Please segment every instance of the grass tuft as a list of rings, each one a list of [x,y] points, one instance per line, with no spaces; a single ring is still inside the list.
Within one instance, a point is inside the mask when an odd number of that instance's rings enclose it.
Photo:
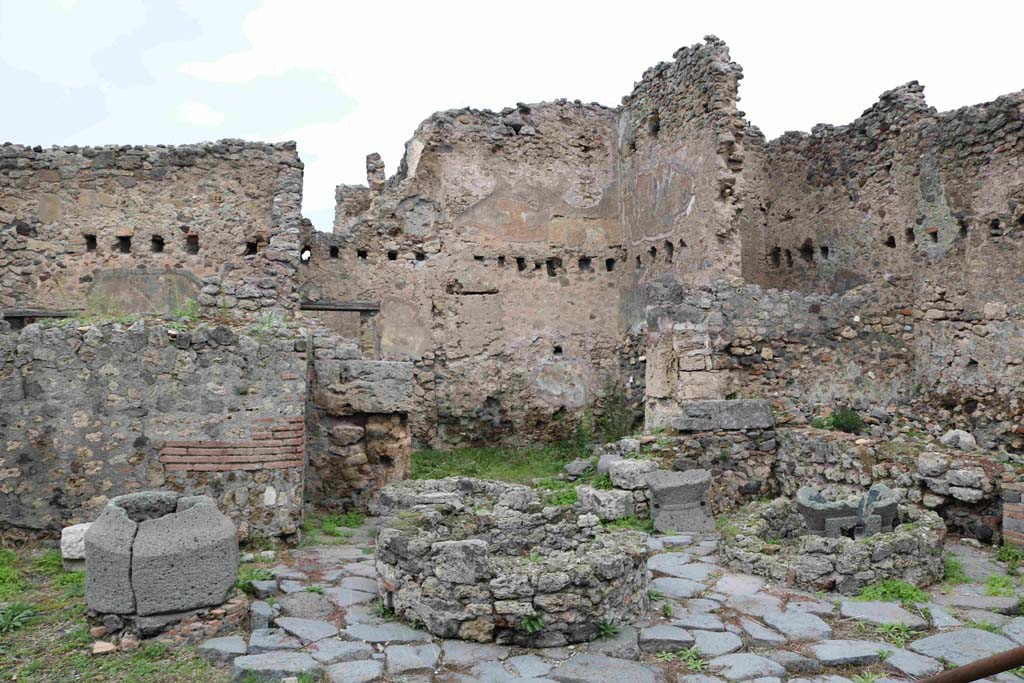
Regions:
[[[464,448],[448,450],[426,450],[412,453],[411,479],[435,479],[453,476],[463,476],[514,483],[529,484],[535,479],[558,477],[566,464],[579,457],[589,457],[589,447],[576,443],[565,442],[534,448],[512,449],[504,448]]]
[[[911,607],[917,603],[928,602],[928,595],[919,588],[901,580],[890,579],[874,584],[865,587],[857,597],[858,600],[873,601],[899,602],[906,606]]]

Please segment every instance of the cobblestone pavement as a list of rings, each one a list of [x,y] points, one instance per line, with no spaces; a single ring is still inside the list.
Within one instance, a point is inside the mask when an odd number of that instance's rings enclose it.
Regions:
[[[236,681],[321,680],[337,683],[401,682],[406,683],[602,683],[606,682],[721,683],[738,681],[816,683],[884,683],[913,680],[1024,643],[1024,617],[1018,617],[1019,597],[994,597],[985,594],[991,576],[1006,576],[988,552],[955,543],[948,550],[959,557],[971,582],[930,588],[928,603],[905,607],[897,603],[854,600],[833,594],[809,594],[767,585],[762,578],[730,572],[716,563],[717,538],[713,533],[650,537],[651,610],[642,622],[621,627],[616,635],[576,646],[533,650],[437,639],[424,631],[387,618],[378,612],[372,541],[378,520],[370,520],[344,545],[309,547],[292,552],[290,563],[273,567],[274,579],[256,586],[265,598],[252,604],[253,632],[246,637],[230,636],[205,642],[201,649],[212,659],[233,664]],[[1013,673],[994,678],[1004,683],[1021,682]]]

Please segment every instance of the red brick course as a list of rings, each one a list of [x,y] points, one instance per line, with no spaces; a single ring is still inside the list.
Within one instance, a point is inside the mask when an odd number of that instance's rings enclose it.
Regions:
[[[159,443],[159,459],[166,471],[242,471],[302,467],[304,463],[304,416],[255,418],[254,423],[259,423],[250,434],[250,440],[230,441],[197,440],[193,441],[164,441]]]

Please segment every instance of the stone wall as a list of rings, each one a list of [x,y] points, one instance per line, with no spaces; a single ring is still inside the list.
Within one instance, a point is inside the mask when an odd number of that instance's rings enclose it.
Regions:
[[[129,325],[115,323],[80,325],[74,322],[32,325],[19,332],[0,332],[0,454],[0,525],[15,535],[53,535],[63,526],[92,520],[111,497],[155,487],[211,496],[239,528],[240,536],[297,534],[302,512],[305,452],[306,342],[300,331],[286,326],[235,328],[219,325],[179,326],[141,320]]]
[[[166,313],[182,307],[192,298],[225,311],[293,307],[294,269],[298,262],[302,168],[293,143],[265,144],[225,140],[215,143],[182,146],[32,147],[7,144],[0,146],[0,304],[10,318],[23,309],[59,311],[98,308],[106,312]]]

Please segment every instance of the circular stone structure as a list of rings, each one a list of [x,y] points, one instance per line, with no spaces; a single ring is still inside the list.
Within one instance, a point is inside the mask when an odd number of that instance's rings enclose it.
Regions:
[[[225,601],[235,582],[238,565],[237,531],[233,523],[218,510],[214,501],[206,496],[189,496],[167,491],[147,491],[120,496],[112,499],[85,533],[86,575],[86,600],[88,607],[98,613],[149,618],[149,622],[172,622],[198,609],[219,605]],[[152,619],[157,615],[167,615],[161,619]]]
[[[805,495],[800,501],[782,497],[770,502],[750,503],[730,518],[724,527],[718,553],[723,563],[737,570],[763,576],[783,584],[810,591],[833,590],[846,595],[856,594],[867,585],[888,579],[899,579],[918,586],[925,586],[942,579],[944,574],[943,550],[946,528],[942,519],[932,511],[899,505],[892,505],[893,517],[885,519],[892,531],[861,535],[826,536],[808,528],[808,520],[800,510],[809,498]],[[825,507],[843,509],[835,504],[864,497],[863,492],[851,493],[835,490],[826,493]]]
[[[392,516],[378,533],[376,562],[382,599],[400,618],[422,623],[429,632],[440,637],[536,647],[553,647],[596,638],[601,624],[622,624],[642,615],[647,609],[646,537],[641,531],[604,529],[594,514],[582,514],[574,507],[544,506],[534,490],[526,486],[455,477],[438,480],[405,481],[385,487],[373,512]]]

